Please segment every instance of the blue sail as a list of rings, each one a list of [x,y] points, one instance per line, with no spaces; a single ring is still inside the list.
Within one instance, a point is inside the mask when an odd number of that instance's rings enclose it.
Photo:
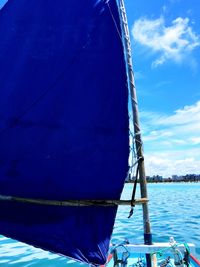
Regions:
[[[129,142],[128,137],[128,114],[127,105],[128,99],[126,71],[121,34],[119,14],[116,0],[9,0],[0,11],[0,195],[37,199],[58,200],[94,200],[119,199],[128,169]],[[100,264],[105,263],[116,212],[116,207],[66,207],[29,204],[6,201],[0,201],[0,234],[10,237],[47,250],[65,255],[87,263]]]

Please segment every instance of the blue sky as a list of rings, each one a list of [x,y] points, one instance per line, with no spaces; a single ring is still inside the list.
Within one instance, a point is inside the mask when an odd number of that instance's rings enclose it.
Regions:
[[[144,146],[147,175],[160,174],[166,177],[175,174],[200,173],[200,62],[200,4],[199,0],[158,0],[154,1],[138,0],[125,0],[126,7],[130,30],[132,46],[133,60],[140,115]]]
[[[0,9],[5,3],[9,0],[0,0]]]
[[[139,105],[141,124],[144,146],[147,175],[161,174],[165,177],[175,174],[200,173],[200,62],[200,4],[199,0],[157,0],[153,1],[141,0],[125,0],[126,7],[131,37],[135,78]],[[6,2],[6,0],[0,0],[0,6]]]

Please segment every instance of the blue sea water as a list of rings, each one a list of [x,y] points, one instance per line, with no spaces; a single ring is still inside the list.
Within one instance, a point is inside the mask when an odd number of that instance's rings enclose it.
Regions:
[[[197,247],[196,251],[196,255],[200,260],[200,183],[185,183],[161,184],[149,184],[148,187],[150,212],[150,216],[153,236],[153,241],[158,242],[167,242],[172,235],[178,242],[194,243]],[[78,263],[55,254],[50,253],[4,237],[0,235],[0,266],[25,267],[58,267],[69,266],[76,267],[81,266],[83,267],[87,265]],[[135,243],[143,242],[143,233],[142,210],[140,206],[135,206],[134,215],[129,219],[127,219],[131,207],[123,207],[118,208],[117,216],[112,238],[112,243],[120,243],[126,239]],[[132,191],[132,184],[126,184],[122,196],[123,199],[130,199]],[[139,184],[137,190],[139,191]]]

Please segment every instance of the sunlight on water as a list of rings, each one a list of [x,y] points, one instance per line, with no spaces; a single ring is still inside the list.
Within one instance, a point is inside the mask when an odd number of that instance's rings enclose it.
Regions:
[[[168,242],[170,236],[172,236],[179,242],[195,243],[197,249],[196,256],[200,257],[200,211],[199,207],[200,199],[200,184],[188,184],[149,184],[150,213],[153,236],[153,241],[164,242]],[[69,266],[76,267],[81,266],[83,267],[87,265],[78,263],[55,254],[35,248],[13,240],[0,236],[0,266],[27,267],[58,267]],[[121,207],[119,208],[112,238],[112,243],[119,243],[127,239],[135,243],[143,242],[143,233],[142,210],[140,206],[135,206],[134,215],[129,219],[127,219],[131,207]],[[131,195],[132,185],[127,183],[122,195],[122,199],[130,199]],[[139,192],[139,185],[137,189]]]
[[[150,215],[153,237],[154,242],[168,242],[170,236],[172,236],[179,242],[195,243],[197,250],[197,256],[200,258],[200,215],[199,202],[200,204],[200,183],[170,184],[162,184],[148,184],[149,197]],[[137,206],[136,205],[133,217],[127,220],[126,219],[129,213],[126,207],[121,207],[119,208],[113,235],[113,242],[116,243],[123,241],[124,237],[135,243],[142,242],[143,240],[143,231],[142,212],[141,207]],[[132,185],[127,183],[122,196],[124,198],[130,198],[130,194]]]

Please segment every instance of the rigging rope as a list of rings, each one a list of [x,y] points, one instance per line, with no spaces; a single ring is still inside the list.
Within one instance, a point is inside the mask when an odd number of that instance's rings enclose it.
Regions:
[[[138,164],[137,166],[136,175],[133,188],[131,203],[131,208],[128,218],[131,218],[133,214],[135,205],[135,198],[136,192],[137,182],[139,173],[139,169],[141,162],[145,159],[141,157],[141,158],[138,159]]]
[[[154,252],[150,254],[152,256],[156,254],[158,257],[162,257],[165,252],[170,250],[170,249],[174,248],[174,246],[170,246],[170,247],[165,248],[155,251]],[[187,250],[190,255],[190,249],[187,243],[183,242],[185,243],[176,243],[175,247],[177,247],[183,245],[184,245],[186,252]]]
[[[51,206],[80,206],[78,207],[87,206],[106,206],[104,207],[123,205],[131,205],[131,203],[135,205],[138,205],[146,203],[148,200],[145,198],[138,199],[136,200],[135,198],[134,202],[129,200],[62,200],[55,200],[37,199],[33,199],[20,197],[8,196],[0,195],[0,201],[5,201],[18,202],[28,204],[46,205]]]

